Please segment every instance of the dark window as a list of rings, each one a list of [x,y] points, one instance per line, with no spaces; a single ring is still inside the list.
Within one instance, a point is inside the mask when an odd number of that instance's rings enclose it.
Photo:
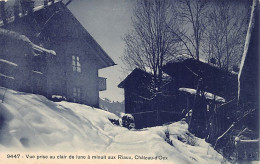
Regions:
[[[79,56],[74,56],[73,54],[72,59],[72,68],[74,72],[81,72],[81,66]]]

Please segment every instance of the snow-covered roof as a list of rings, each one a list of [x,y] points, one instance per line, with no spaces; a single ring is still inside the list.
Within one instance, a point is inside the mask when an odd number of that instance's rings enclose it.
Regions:
[[[47,23],[51,22],[53,16],[60,11],[64,13],[60,13],[61,15],[68,14],[72,17],[67,19],[71,19],[75,22],[72,23],[78,27],[82,32],[80,35],[84,38],[86,44],[85,46],[82,42],[81,46],[84,47],[88,48],[89,45],[95,52],[95,57],[97,57],[100,64],[98,64],[98,69],[100,69],[111,66],[116,65],[112,59],[102,48],[95,40],[87,31],[77,19],[66,6],[67,5],[69,1],[65,2],[61,0],[55,0],[54,4],[53,5],[50,1],[46,6],[42,5],[43,3],[40,5],[34,8],[33,11],[38,14],[33,15],[36,16],[36,15],[38,16],[33,19],[38,19],[40,23],[39,24],[43,23]],[[44,17],[40,16],[45,13],[46,12],[51,15],[52,13],[52,16],[48,19],[41,19]],[[24,15],[20,14],[21,19],[19,20],[23,20],[24,17],[30,17],[30,15],[26,14]],[[7,20],[8,24],[13,23],[14,21],[14,17],[11,18]],[[54,55],[53,51],[48,51],[49,53]],[[0,26],[4,26],[4,24],[0,22]],[[48,27],[46,24],[43,26]],[[37,35],[38,35],[42,33],[38,33]],[[44,28],[41,30],[44,31]],[[64,26],[64,24],[61,25]],[[40,21],[45,21],[43,22]]]
[[[0,35],[2,36],[9,37],[7,38],[23,42],[29,44],[31,44],[31,41],[24,35],[22,35],[16,32],[9,30],[5,30],[7,29],[0,28]]]
[[[223,103],[226,102],[224,98],[213,94],[209,92],[204,92],[204,95],[207,100],[215,100],[215,101]],[[184,92],[186,92],[190,94],[195,95],[197,91],[195,89],[189,88],[179,88],[179,91]]]
[[[179,54],[181,55],[177,55],[169,62],[172,63],[182,62],[188,59],[192,59],[194,58],[190,55],[186,54]]]
[[[142,79],[152,79],[152,75],[138,68],[135,68],[124,80],[119,83],[121,84],[118,84],[119,89],[120,88],[124,88],[127,81],[129,81],[131,79],[139,80]]]
[[[256,14],[259,14],[255,12],[257,11],[255,11],[258,4],[259,2],[260,4],[259,0],[253,0],[253,4],[251,10],[250,19],[247,32],[246,39],[244,47],[243,55],[241,60],[239,73],[238,74],[238,98],[240,95],[240,79],[244,65],[245,65],[245,60],[246,60],[249,48],[249,46],[252,35],[251,36],[254,27],[255,25],[255,20]]]
[[[56,55],[55,51],[46,49],[35,44],[31,42],[29,38],[24,35],[22,35],[16,32],[9,30],[5,30],[7,29],[0,28],[0,36],[3,36],[8,38],[9,39],[17,41],[23,43],[28,46],[33,47],[31,48],[39,52],[44,52],[52,55]]]
[[[194,59],[191,55],[185,54],[180,54],[178,55],[177,55],[168,63],[172,63],[185,62],[183,61],[191,59],[195,60],[197,59]],[[208,62],[202,59],[199,59],[199,61],[205,63],[210,64]]]
[[[253,0],[253,4],[252,6],[250,19],[247,32],[246,39],[244,47],[243,55],[241,61],[240,68],[243,68],[243,66],[245,62],[245,60],[248,50],[251,37],[251,35],[254,25],[254,14],[257,3],[257,0]],[[240,78],[242,69],[240,69],[238,77]]]

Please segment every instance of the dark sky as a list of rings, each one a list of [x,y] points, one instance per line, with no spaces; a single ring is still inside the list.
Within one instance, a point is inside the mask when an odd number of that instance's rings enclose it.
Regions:
[[[122,38],[127,32],[131,27],[131,18],[132,12],[133,0],[74,0],[68,7],[80,22],[107,53],[118,65],[100,70],[99,75],[107,78],[107,91],[100,92],[100,97],[105,97],[111,100],[118,101],[122,101],[124,97],[123,96],[123,90],[116,87],[122,81],[126,74],[123,72],[121,67],[123,66],[122,62],[120,58],[124,52],[124,43]]]
[[[122,68],[123,64],[120,58],[124,53],[124,42],[121,38],[132,28],[131,21],[132,11],[135,0],[74,0],[68,7],[76,17],[88,31],[107,53],[118,65],[108,68],[106,68],[100,71],[100,76],[107,77],[107,91],[100,92],[100,96],[104,98],[105,97],[111,100],[117,101],[122,101],[124,97],[122,89],[117,88],[117,86],[123,79],[126,75]],[[240,10],[242,6],[247,4],[249,0],[230,0],[234,2],[238,10]],[[214,6],[214,3],[210,4]]]

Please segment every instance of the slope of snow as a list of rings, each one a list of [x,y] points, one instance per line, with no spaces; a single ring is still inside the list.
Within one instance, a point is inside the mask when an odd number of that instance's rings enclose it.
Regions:
[[[177,122],[166,126],[161,126],[139,130],[131,130],[118,126],[112,124],[108,119],[119,119],[116,115],[99,109],[80,104],[65,102],[65,101],[57,103],[50,101],[43,96],[19,92],[11,90],[7,90],[4,97],[4,103],[1,102],[6,88],[0,88],[0,152],[13,151],[30,152],[34,151],[53,152],[94,152],[99,153],[132,155],[133,158],[140,158],[144,156],[152,157],[163,156],[168,158],[167,162],[184,164],[195,163],[221,163],[223,157],[219,154],[208,144],[203,140],[195,137],[188,133],[188,125],[184,122]],[[169,132],[169,138],[173,144],[171,145],[165,141],[165,131]],[[160,161],[148,161],[148,163],[157,163]]]

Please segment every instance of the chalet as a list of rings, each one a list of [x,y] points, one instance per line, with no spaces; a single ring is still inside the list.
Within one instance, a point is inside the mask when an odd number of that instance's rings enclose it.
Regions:
[[[178,55],[175,59],[168,63],[163,67],[163,71],[172,77],[173,80],[172,85],[176,87],[174,87],[174,91],[179,97],[180,101],[178,101],[180,108],[184,110],[186,114],[192,111],[192,116],[188,115],[189,130],[197,136],[203,138],[209,138],[208,134],[216,134],[213,136],[216,136],[223,131],[230,122],[232,122],[231,116],[223,114],[223,110],[225,114],[231,111],[231,110],[222,109],[222,114],[218,112],[221,110],[216,110],[221,104],[226,102],[233,101],[229,104],[235,105],[234,100],[236,98],[237,90],[237,74],[221,69],[213,64],[200,60],[196,60],[191,57],[187,55]],[[215,138],[211,138],[208,140],[215,140]],[[223,121],[216,121],[221,120]]]
[[[190,88],[197,89],[200,78],[201,80],[200,89],[204,91],[212,93],[225,98],[227,100],[233,99],[237,94],[237,74],[226,71],[219,68],[213,64],[204,62],[203,60],[196,60],[189,56],[185,54],[183,55],[178,55],[175,59],[168,63],[163,67],[163,71],[167,74],[170,75],[173,79],[176,90],[179,88]]]
[[[144,71],[140,69],[136,68],[117,86],[124,89],[125,101],[125,113],[132,114],[134,118],[135,122],[135,127],[138,129],[146,127],[150,127],[158,125],[165,123],[179,120],[181,115],[181,111],[175,111],[176,105],[172,100],[171,89],[169,88],[173,85],[165,85],[165,89],[168,96],[163,96],[163,98],[159,95],[155,96],[152,92],[153,79],[151,74]]]
[[[239,85],[238,94],[239,103],[245,111],[250,109],[254,109],[255,111],[253,115],[248,119],[247,118],[247,123],[246,123],[249,128],[255,130],[259,132],[259,96],[259,62],[260,48],[259,39],[260,35],[259,30],[259,13],[260,15],[259,8],[259,1],[254,0],[254,4],[252,8],[250,21],[247,35],[243,54],[241,64],[241,68],[240,68],[238,81]]]
[[[260,36],[259,29],[260,24],[259,20],[260,10],[260,3],[258,0],[254,0],[251,10],[251,14],[244,48],[238,80],[239,86],[238,91],[238,95],[239,105],[243,112],[248,112],[248,115],[241,120],[241,123],[236,126],[236,129],[238,129],[239,133],[235,139],[238,163],[251,163],[259,161],[259,97],[259,59],[260,49],[259,40]],[[250,114],[248,111],[252,111]]]
[[[63,2],[59,1],[54,1],[50,2],[44,1],[44,5],[36,7],[30,10],[20,11],[18,15],[19,6],[16,10],[14,17],[5,20],[0,26],[0,28],[13,31],[29,38],[31,42],[47,50],[53,50],[57,56],[41,55],[33,60],[37,63],[36,67],[38,74],[41,78],[42,83],[36,88],[42,88],[40,93],[50,98],[54,95],[58,95],[65,98],[69,101],[81,103],[97,107],[99,106],[99,91],[106,90],[106,79],[98,76],[98,70],[104,68],[115,65],[113,61],[80,23],[73,15]],[[14,63],[22,57],[22,51],[20,55],[13,56],[12,54],[4,55],[0,54],[1,59]],[[23,81],[27,81],[26,76],[25,75]],[[19,89],[24,90],[24,88],[16,88]],[[35,93],[39,93],[36,90]]]
[[[149,84],[151,84],[152,80],[152,76],[148,73],[140,69],[134,69],[118,86],[119,88],[123,88],[124,89],[125,101],[125,113],[132,114],[135,120],[135,127],[137,128],[141,128],[149,126],[149,125],[152,126],[156,125],[156,121],[155,117],[156,111],[152,110],[152,105],[153,107],[152,101],[149,100],[151,94],[149,91]],[[149,112],[144,114],[142,112]]]
[[[185,115],[189,118],[190,110],[195,107],[204,111],[199,111],[193,112],[193,120],[195,117],[198,124],[193,125],[201,125],[201,129],[196,127],[197,131],[205,131],[202,133],[193,132],[200,135],[203,139],[206,135],[206,129],[209,129],[208,125],[211,122],[207,121],[215,113],[212,113],[214,108],[228,101],[230,101],[237,97],[237,74],[223,70],[211,64],[196,60],[186,55],[180,55],[163,67],[163,71],[171,77],[164,89],[164,95],[154,97],[150,90],[153,80],[152,75],[139,69],[136,69],[125,78],[117,87],[124,88],[125,94],[125,112],[133,115],[135,119],[137,128],[159,125],[168,122],[181,120]],[[194,104],[194,98],[199,85],[199,95],[196,101],[201,103]],[[213,109],[207,112],[208,108]],[[222,127],[224,125],[217,125]],[[216,133],[220,133],[218,130]]]
[[[43,70],[45,67],[47,58],[53,58],[56,54],[54,51],[48,50],[32,43],[26,36],[18,34],[16,32],[3,29],[0,29],[0,43],[1,41],[0,48],[0,81],[2,86],[26,92],[40,93],[44,93],[44,89],[43,87],[46,82],[43,74]]]

